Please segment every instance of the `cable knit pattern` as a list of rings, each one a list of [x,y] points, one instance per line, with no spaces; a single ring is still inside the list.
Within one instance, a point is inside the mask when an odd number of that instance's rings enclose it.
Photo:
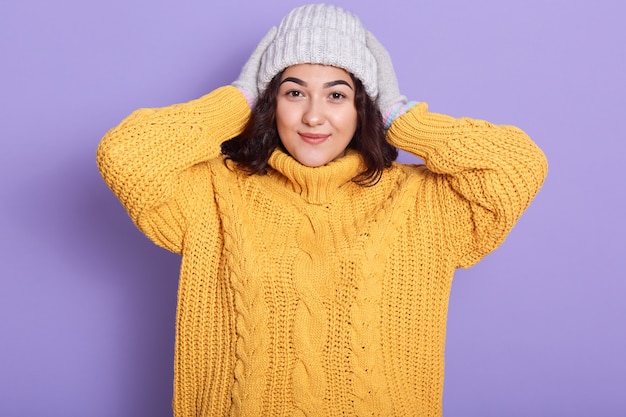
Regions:
[[[418,104],[391,124],[387,140],[427,161],[425,166],[394,164],[374,187],[362,187],[351,181],[363,168],[360,156],[353,151],[321,168],[307,168],[279,150],[273,153],[267,175],[246,176],[219,155],[219,143],[240,133],[250,112],[245,98],[233,87],[225,87],[197,100],[160,109],[143,109],[132,114],[103,138],[96,155],[102,175],[139,227],[153,242],[182,255],[177,317],[174,410],[176,416],[441,416],[447,307],[454,269],[472,265],[500,245],[542,185],[548,168],[542,152],[517,128],[429,113],[426,104]]]

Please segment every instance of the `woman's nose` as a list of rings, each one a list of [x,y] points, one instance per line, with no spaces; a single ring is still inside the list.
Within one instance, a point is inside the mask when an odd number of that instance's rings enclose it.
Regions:
[[[305,110],[303,114],[302,121],[305,124],[312,126],[319,125],[324,123],[324,116],[323,105],[315,100],[311,100]]]

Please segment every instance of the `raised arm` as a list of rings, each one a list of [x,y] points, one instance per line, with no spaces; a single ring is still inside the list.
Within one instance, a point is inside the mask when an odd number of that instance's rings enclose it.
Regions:
[[[437,190],[438,201],[450,242],[460,267],[468,267],[496,248],[504,239],[543,184],[547,171],[547,162],[543,153],[524,132],[514,126],[498,126],[485,121],[453,117],[428,112],[426,103],[409,102],[400,92],[390,56],[377,39],[370,33],[366,41],[378,64],[379,95],[377,100],[387,127],[387,140],[395,146],[419,157],[425,161],[428,169],[436,175],[430,178]]]
[[[394,121],[388,133],[388,140],[394,145],[423,159],[428,169],[436,174],[434,181],[440,189],[438,193],[449,228],[451,244],[458,256],[458,266],[468,267],[496,248],[505,238],[541,187],[547,174],[547,162],[543,153],[524,132],[514,126],[499,126],[484,121],[465,118],[457,118],[428,112],[426,103],[420,103]]]
[[[173,251],[179,251],[184,227],[180,205],[175,202],[180,192],[180,179],[184,172],[199,163],[216,157],[220,152],[220,143],[240,133],[249,117],[250,109],[246,99],[236,87],[229,86],[218,89],[198,99],[189,102],[156,109],[141,109],[134,112],[104,136],[97,150],[97,164],[105,181],[124,206],[137,226],[156,243]],[[158,221],[151,217],[159,217]]]
[[[100,143],[97,153],[97,162],[103,178],[122,203],[137,226],[157,244],[175,252],[180,251],[186,225],[185,193],[203,196],[210,192],[208,179],[199,177],[190,171],[192,167],[219,155],[221,143],[240,134],[249,118],[251,109],[255,104],[258,95],[257,76],[263,53],[275,36],[277,28],[273,27],[265,35],[243,67],[237,79],[229,86],[220,88],[196,100],[159,109],[140,109],[131,114],[118,126],[107,133]],[[207,204],[213,200],[204,200]]]

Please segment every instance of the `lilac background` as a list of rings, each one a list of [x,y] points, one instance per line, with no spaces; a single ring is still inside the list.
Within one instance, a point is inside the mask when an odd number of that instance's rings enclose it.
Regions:
[[[232,81],[261,35],[299,2],[132,0],[83,1],[3,0],[0,4],[0,209],[0,417],[60,416],[170,416],[173,346],[178,257],[154,246],[138,232],[100,178],[95,165],[95,148],[103,134],[136,108],[186,101]],[[626,416],[626,287],[623,263],[626,233],[623,158],[626,149],[624,128],[626,87],[626,3],[621,0],[441,0],[437,1],[391,0],[376,2],[336,1],[358,14],[392,54],[403,92],[412,99],[427,101],[432,111],[517,125],[525,129],[547,153],[551,171],[543,189],[503,246],[474,268],[458,272],[451,296],[444,409],[446,417],[585,416]]]

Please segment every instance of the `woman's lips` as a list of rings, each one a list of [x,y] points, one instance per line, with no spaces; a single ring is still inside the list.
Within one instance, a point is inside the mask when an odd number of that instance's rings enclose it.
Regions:
[[[307,133],[299,132],[298,134],[303,141],[310,144],[319,144],[327,140],[327,139],[331,136],[327,134],[323,134]]]

